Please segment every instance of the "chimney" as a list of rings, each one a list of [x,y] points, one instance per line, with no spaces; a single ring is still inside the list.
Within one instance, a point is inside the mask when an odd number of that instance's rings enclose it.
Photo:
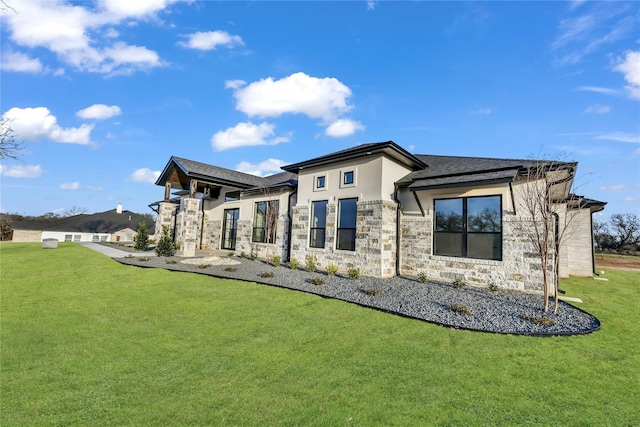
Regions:
[[[120,203],[118,203],[116,209],[116,213],[121,214],[122,212],[122,204]]]

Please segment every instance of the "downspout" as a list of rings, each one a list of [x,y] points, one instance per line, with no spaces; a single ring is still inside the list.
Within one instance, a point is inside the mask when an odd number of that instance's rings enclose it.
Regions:
[[[289,194],[288,199],[288,209],[287,214],[288,218],[287,243],[287,251],[286,262],[290,262],[291,258],[292,238],[292,217],[291,213],[292,209],[292,197],[297,194],[297,188],[291,193]]]
[[[593,213],[595,212],[590,212],[590,226],[591,240],[591,244],[592,252],[591,250],[592,260],[592,264],[593,274],[597,276],[600,276],[597,272],[596,268],[595,257],[594,232],[593,234]]]
[[[395,264],[396,276],[400,276],[400,256],[401,252],[400,248],[401,240],[401,229],[400,225],[401,211],[401,203],[398,197],[398,185],[394,183],[394,189],[393,198],[396,203],[396,251]]]
[[[516,215],[516,207],[514,195],[513,191],[512,182],[509,182],[509,187],[511,198],[512,206],[513,210],[513,214]]]

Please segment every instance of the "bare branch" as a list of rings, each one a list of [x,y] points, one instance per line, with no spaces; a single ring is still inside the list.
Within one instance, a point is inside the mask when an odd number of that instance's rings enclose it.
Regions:
[[[24,148],[24,144],[21,142],[16,142],[14,136],[14,132],[11,126],[11,119],[3,119],[0,123],[0,159],[18,159],[20,151]]]

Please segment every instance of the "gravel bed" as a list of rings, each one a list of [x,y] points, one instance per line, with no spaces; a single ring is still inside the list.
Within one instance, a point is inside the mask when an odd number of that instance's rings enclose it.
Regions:
[[[114,259],[122,264],[203,274],[217,277],[235,279],[296,290],[341,300],[403,316],[422,320],[451,328],[508,334],[553,336],[583,334],[600,329],[600,321],[588,313],[560,300],[558,313],[544,312],[542,296],[513,291],[491,291],[467,286],[461,289],[455,288],[452,284],[433,282],[422,283],[412,278],[396,277],[381,279],[361,276],[357,281],[340,274],[329,276],[323,272],[309,272],[303,269],[292,270],[286,266],[275,267],[260,260],[252,260],[236,257],[221,257],[213,263],[205,258],[189,258],[188,263],[180,262],[188,259],[178,257],[128,257]],[[451,310],[451,304],[461,304],[470,310],[471,314],[460,314]],[[315,278],[322,278],[325,283],[319,286],[310,282]],[[274,275],[270,278],[261,276],[270,272]],[[548,324],[539,324],[546,320]]]

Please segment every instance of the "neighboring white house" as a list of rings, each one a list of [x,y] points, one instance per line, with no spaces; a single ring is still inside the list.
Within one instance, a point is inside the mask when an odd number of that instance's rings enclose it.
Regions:
[[[321,267],[334,262],[341,271],[357,266],[362,274],[379,277],[424,274],[433,279],[451,281],[459,278],[481,287],[494,283],[501,287],[537,292],[542,290],[542,271],[539,258],[529,242],[519,233],[517,225],[532,220],[525,215],[523,192],[531,183],[525,175],[532,166],[532,160],[520,160],[421,155],[412,155],[392,141],[362,145],[283,167],[285,172],[263,178],[177,157],[171,158],[155,184],[165,187],[165,199],[150,205],[158,211],[156,229],[159,233],[164,224],[170,228],[184,255],[191,256],[198,249],[226,250],[265,257],[279,255],[284,260],[295,258],[304,264],[305,258],[314,257]],[[578,213],[577,229],[560,252],[560,274],[588,276],[594,271],[591,214],[604,208],[605,203],[583,198],[578,199],[569,193],[577,163],[559,163],[550,190],[554,211]]]
[[[38,242],[48,238],[56,239],[61,242],[115,242],[132,243],[136,234],[140,223],[145,222],[147,226],[149,235],[153,236],[155,223],[144,216],[122,209],[120,203],[116,209],[93,214],[81,214],[53,220],[15,220],[12,225],[14,242]]]

